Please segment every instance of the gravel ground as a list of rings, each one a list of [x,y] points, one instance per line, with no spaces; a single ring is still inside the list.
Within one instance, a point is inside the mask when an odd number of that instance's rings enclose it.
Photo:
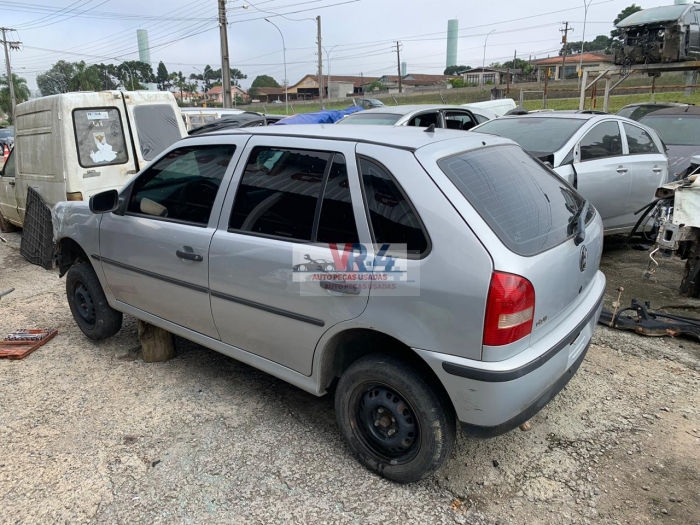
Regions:
[[[600,327],[581,369],[565,390],[532,420],[531,432],[516,431],[487,442],[458,436],[457,448],[441,471],[419,484],[399,486],[369,473],[351,458],[337,431],[331,397],[316,398],[259,371],[184,340],[177,340],[177,357],[166,364],[146,364],[140,359],[135,320],[126,317],[123,330],[113,339],[93,344],[74,325],[64,294],[64,280],[21,259],[18,234],[2,234],[7,243],[0,242],[0,290],[15,286],[16,292],[0,300],[0,334],[21,327],[57,327],[60,335],[23,361],[0,361],[0,523],[467,523],[474,524],[667,523],[700,524],[700,345],[686,340],[652,339]],[[646,255],[611,244],[602,261],[611,290],[622,284],[643,299],[673,298],[679,277],[677,264],[665,264],[654,279],[639,287]]]

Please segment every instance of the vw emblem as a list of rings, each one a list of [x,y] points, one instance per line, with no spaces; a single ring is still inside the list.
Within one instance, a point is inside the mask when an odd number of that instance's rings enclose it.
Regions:
[[[587,264],[587,250],[586,246],[582,246],[581,248],[580,255],[580,259],[579,263],[580,267],[580,271],[583,272],[586,270]]]

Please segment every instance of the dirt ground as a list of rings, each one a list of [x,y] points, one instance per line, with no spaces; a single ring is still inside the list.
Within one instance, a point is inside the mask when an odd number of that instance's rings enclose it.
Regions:
[[[15,292],[0,300],[0,335],[21,327],[56,327],[59,336],[23,361],[0,360],[0,523],[380,523],[567,524],[576,523],[633,524],[656,523],[700,524],[700,345],[684,339],[652,339],[599,327],[583,366],[568,386],[534,419],[531,432],[516,431],[486,442],[460,436],[448,463],[430,479],[410,486],[395,485],[368,472],[352,459],[338,434],[331,397],[317,398],[243,364],[183,340],[177,340],[177,357],[165,364],[146,364],[140,359],[135,320],[128,318],[117,337],[97,344],[86,339],[74,324],[65,298],[64,279],[27,263],[19,254],[19,234],[1,234],[8,242],[0,242],[0,290],[15,287]],[[642,277],[649,253],[624,247],[614,239],[607,241],[602,267],[608,277],[607,304],[615,298],[617,286],[625,286],[623,304],[635,297],[659,306],[678,303],[681,262],[665,260],[651,281]]]

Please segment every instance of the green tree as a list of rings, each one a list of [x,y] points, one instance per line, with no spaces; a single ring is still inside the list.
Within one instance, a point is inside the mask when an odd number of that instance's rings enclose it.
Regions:
[[[382,89],[385,86],[379,80],[375,80],[368,85],[364,91],[369,91],[369,92]]]
[[[454,66],[450,66],[445,69],[443,74],[446,75],[455,75],[468,70],[472,69],[471,66],[456,65]]]
[[[268,75],[258,75],[253,81],[249,90],[249,95],[253,98],[257,98],[258,94],[258,88],[271,87],[280,87],[277,81],[272,77]]]
[[[614,24],[616,25],[623,20],[629,16],[635,13],[644,10],[640,7],[635,4],[632,4],[621,11],[614,20]],[[611,31],[610,35],[612,42],[612,47],[618,47],[621,43],[621,39],[622,31],[616,28]]]
[[[13,122],[12,106],[8,80],[8,76],[4,76],[0,81],[0,109],[8,115],[8,119]],[[26,79],[13,73],[12,78],[16,104],[29,100],[30,93]]]
[[[453,88],[459,88],[466,87],[467,85],[461,77],[456,77],[458,78],[449,79],[449,83],[451,84]]]
[[[240,87],[240,80],[248,78],[248,77],[239,70],[235,68],[231,68],[230,71],[231,82],[232,86],[236,86]],[[222,82],[222,73],[220,68],[216,70],[211,70],[210,79],[212,81],[212,88],[216,82]]]
[[[169,74],[165,65],[162,61],[158,64],[156,76],[156,81],[158,85],[158,89],[162,91],[166,91],[169,87]]]
[[[48,70],[41,74],[37,75],[36,79],[37,85],[43,96],[47,96],[61,93],[65,93],[69,91],[69,82],[75,73],[75,67],[73,63],[59,60]]]
[[[117,67],[113,64],[107,64],[102,63],[94,65],[98,71],[100,81],[102,85],[101,89],[106,90],[116,90],[120,85]]]
[[[70,79],[68,85],[70,91],[98,91],[102,89],[102,83],[100,77],[100,71],[96,66],[92,65],[89,66],[83,61],[74,64],[74,74]]]
[[[156,78],[153,73],[151,65],[147,63],[139,61],[125,61],[115,67],[122,86],[131,91],[133,79],[133,90],[142,90],[147,88],[144,84],[155,83]]]

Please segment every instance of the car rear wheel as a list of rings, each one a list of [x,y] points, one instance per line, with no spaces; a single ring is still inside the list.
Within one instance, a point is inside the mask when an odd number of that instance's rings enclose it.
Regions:
[[[96,273],[89,262],[82,262],[72,266],[68,271],[66,277],[66,288],[68,302],[73,316],[80,329],[89,339],[100,340],[108,338],[116,334],[121,328],[123,317],[122,313],[112,309],[109,305]]]
[[[424,378],[406,363],[394,357],[383,355],[370,355],[357,360],[344,372],[338,384],[335,397],[336,414],[341,431],[354,456],[369,469],[388,479],[402,483],[414,482],[424,478],[439,468],[453,447],[455,438],[455,417],[452,408],[441,393],[432,388]]]

